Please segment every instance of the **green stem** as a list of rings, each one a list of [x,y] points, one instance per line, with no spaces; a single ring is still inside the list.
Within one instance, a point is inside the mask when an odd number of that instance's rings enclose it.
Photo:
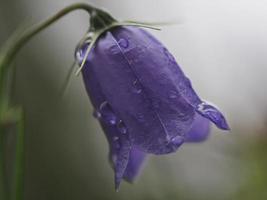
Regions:
[[[0,199],[7,200],[8,198],[8,194],[6,176],[5,164],[4,141],[4,128],[2,124],[0,122]]]
[[[0,52],[0,101],[3,97],[4,85],[4,79],[5,73],[10,64],[16,55],[23,46],[34,36],[61,18],[71,12],[75,10],[84,10],[90,14],[94,11],[101,13],[105,13],[105,12],[88,4],[84,3],[76,3],[66,7],[57,13],[53,16],[44,21],[29,28],[20,35],[18,39],[14,42],[7,42],[6,46]]]
[[[12,200],[22,200],[23,198],[23,188],[24,184],[23,180],[24,174],[24,115],[22,110],[20,109],[18,112],[19,118],[17,123],[16,150],[15,160],[14,177],[14,189],[13,193]]]
[[[8,196],[7,186],[5,182],[5,176],[6,176],[4,164],[4,137],[5,131],[2,125],[2,116],[4,112],[9,106],[8,93],[6,89],[7,79],[7,74],[10,68],[10,65],[13,60],[22,47],[31,39],[40,32],[54,23],[64,16],[73,11],[78,10],[84,10],[90,15],[94,12],[96,12],[108,15],[107,13],[86,3],[76,3],[66,7],[51,17],[46,20],[27,29],[21,34],[17,35],[17,37],[7,41],[3,48],[0,49],[0,199],[6,200]],[[23,187],[23,176],[24,154],[24,124],[22,111],[18,111],[20,112],[20,116],[19,120],[17,124],[18,131],[16,149],[16,153],[14,175],[14,188],[12,196],[12,199],[17,200],[22,199]]]

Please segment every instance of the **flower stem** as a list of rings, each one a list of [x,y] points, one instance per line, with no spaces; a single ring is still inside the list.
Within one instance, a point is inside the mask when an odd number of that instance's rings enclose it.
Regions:
[[[23,189],[24,183],[23,179],[24,175],[24,151],[25,153],[24,144],[24,115],[22,109],[19,109],[17,113],[18,117],[18,120],[16,124],[17,135],[16,136],[16,148],[15,153],[16,151],[15,159],[14,178],[14,185],[13,189],[14,189],[13,193],[12,200],[22,200],[23,198]]]
[[[5,162],[4,144],[4,128],[0,123],[0,199],[6,200],[7,199],[8,199],[7,179],[6,178]]]
[[[4,79],[5,73],[10,64],[16,55],[23,46],[34,36],[61,18],[71,12],[77,10],[85,10],[90,16],[93,11],[95,11],[101,13],[105,13],[105,12],[88,4],[84,3],[76,3],[66,7],[51,17],[46,20],[27,29],[14,41],[8,41],[4,47],[0,51],[0,100],[2,99],[3,95],[4,87]]]
[[[8,72],[11,67],[10,65],[13,60],[22,47],[31,39],[40,32],[54,23],[69,13],[76,10],[84,10],[91,16],[93,12],[97,12],[109,16],[106,12],[85,3],[76,3],[66,7],[51,17],[44,21],[30,27],[15,37],[13,37],[6,42],[4,46],[0,50],[0,199],[7,200],[8,196],[9,197],[7,188],[6,179],[4,153],[4,140],[5,128],[1,121],[5,118],[5,112],[10,106],[9,98],[9,94],[7,88],[7,80]],[[16,152],[14,172],[14,188],[12,188],[12,200],[21,200],[23,195],[23,176],[24,154],[24,124],[23,115],[22,111],[19,111],[19,117],[17,123],[17,135]],[[89,19],[88,22],[89,25]]]

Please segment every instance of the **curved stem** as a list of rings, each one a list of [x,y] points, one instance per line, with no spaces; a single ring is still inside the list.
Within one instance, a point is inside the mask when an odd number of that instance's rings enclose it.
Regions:
[[[10,40],[8,40],[4,47],[0,51],[0,199],[6,199],[8,194],[7,192],[6,185],[3,181],[4,181],[5,172],[4,169],[3,138],[5,130],[2,124],[2,115],[4,111],[9,105],[8,99],[6,97],[9,95],[6,90],[6,81],[7,73],[10,68],[10,65],[12,61],[21,48],[32,38],[37,34],[64,16],[73,11],[78,10],[84,10],[91,16],[92,12],[105,13],[105,12],[88,4],[84,3],[77,3],[66,7],[51,17],[46,20],[27,29],[19,35],[14,39],[14,37]],[[18,125],[19,130],[18,135],[16,152],[15,177],[15,183],[13,199],[17,199],[22,198],[23,182],[23,173],[22,169],[23,161],[23,126],[23,122],[20,118]]]
[[[27,43],[30,39],[41,31],[60,19],[61,18],[71,12],[75,10],[79,10],[79,9],[87,11],[89,14],[96,10],[99,11],[101,11],[100,10],[88,4],[84,3],[77,3],[66,7],[57,13],[53,16],[42,22],[32,27],[31,27],[23,33],[17,41],[10,47],[9,46],[9,51],[7,51],[5,57],[13,57],[19,51],[22,46]],[[6,61],[1,63],[1,64],[5,63],[5,65],[8,65],[11,59],[8,59],[9,62]]]
[[[37,34],[64,16],[71,12],[75,10],[84,10],[88,13],[90,14],[94,11],[100,12],[101,13],[105,13],[105,12],[88,4],[84,3],[76,3],[66,7],[51,17],[44,21],[29,28],[21,34],[17,40],[15,41],[7,42],[5,48],[1,49],[0,53],[0,100],[3,96],[1,94],[3,92],[4,88],[3,89],[4,81],[4,75],[9,65],[20,49],[32,38]]]

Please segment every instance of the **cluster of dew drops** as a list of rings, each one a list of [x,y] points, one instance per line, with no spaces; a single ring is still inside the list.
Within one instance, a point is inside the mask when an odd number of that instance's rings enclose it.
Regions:
[[[125,134],[127,133],[127,129],[126,126],[122,120],[117,118],[116,114],[115,114],[110,105],[107,101],[105,101],[100,105],[99,109],[95,110],[93,115],[98,119],[103,121],[109,125],[114,126],[116,125],[120,133]]]
[[[94,111],[93,116],[98,119],[111,126],[115,126],[116,125],[118,130],[121,134],[125,134],[127,133],[127,129],[123,121],[118,119],[111,107],[109,103],[106,101],[105,101],[100,104],[99,108]],[[87,49],[83,47],[87,47],[89,46],[91,41],[92,41],[93,33],[91,32],[89,32],[81,41],[77,46],[75,52],[75,56],[74,54],[77,63],[80,65],[82,62],[84,58],[86,50]],[[119,138],[118,136],[114,136],[113,139],[115,143]]]

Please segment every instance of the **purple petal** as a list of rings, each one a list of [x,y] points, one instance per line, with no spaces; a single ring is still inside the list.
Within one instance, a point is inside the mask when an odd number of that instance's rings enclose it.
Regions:
[[[84,81],[86,88],[95,110],[95,115],[99,120],[103,128],[109,142],[110,148],[110,155],[115,172],[115,186],[117,190],[123,177],[131,182],[138,173],[145,157],[145,153],[162,154],[170,153],[176,151],[184,142],[186,136],[188,141],[197,141],[203,140],[208,133],[208,119],[215,123],[221,129],[229,129],[226,121],[222,114],[213,106],[202,101],[194,91],[189,80],[184,74],[173,57],[163,45],[147,32],[141,29],[134,27],[124,28],[120,27],[106,33],[101,36],[87,58],[85,66],[82,71]],[[82,60],[85,52],[83,48],[79,53]]]
[[[125,137],[127,136],[123,136],[122,138],[121,136],[121,144],[118,152],[116,156],[116,159],[114,167],[115,169],[115,188],[117,192],[119,189],[120,184],[122,179],[124,175],[124,173],[128,164],[129,159],[130,155],[131,146],[129,140]]]
[[[195,117],[195,119],[190,130],[186,135],[186,142],[200,142],[205,140],[208,138],[210,131],[210,121],[206,118],[205,118],[198,114],[196,114]]]
[[[130,182],[133,182],[134,180],[138,175],[142,167],[146,157],[146,153],[145,153],[141,151],[136,148],[132,148],[130,154],[130,156],[128,164],[126,169],[124,173],[124,179]]]
[[[206,103],[207,102],[202,102],[202,103],[198,105],[197,110],[198,113],[204,117],[209,119],[219,128],[225,130],[230,130],[230,129],[226,121],[226,120],[223,115],[218,109],[211,105]]]
[[[141,76],[137,75],[133,64],[122,51],[116,40],[110,32],[108,32],[100,38],[96,46],[92,51],[87,60],[88,61],[83,71],[84,79],[87,79],[87,75],[90,73],[94,74],[95,78],[98,82],[108,104],[116,118],[122,121],[125,126],[126,133],[129,137],[132,143],[142,151],[157,154],[163,154],[173,152],[182,144],[184,135],[189,129],[193,121],[194,111],[188,103],[177,94],[170,93],[167,99],[166,94],[162,96],[151,91],[149,87],[144,87],[144,82],[149,81],[149,76],[145,81]],[[157,90],[163,91],[174,86],[166,84],[162,86],[156,82],[153,83],[157,86]],[[143,62],[143,68],[150,62]]]
[[[109,104],[107,103],[106,98],[98,81],[93,71],[89,67],[85,67],[83,72],[83,77],[85,85],[91,101],[96,110],[95,109],[94,116],[98,118],[108,140],[110,149],[110,159],[115,172],[115,186],[116,190],[118,190],[129,160],[131,145],[127,135],[123,135],[115,124],[116,124],[118,120],[117,117]]]
[[[149,88],[150,96],[161,97],[165,97],[167,103],[171,99],[176,100],[179,107],[183,106],[182,99],[192,106],[196,112],[209,119],[220,129],[229,130],[227,123],[221,112],[212,106],[202,101],[198,96],[192,87],[190,80],[186,77],[172,55],[170,53],[162,44],[146,31],[135,27],[129,27],[125,28],[117,28],[113,33],[121,48],[125,56],[130,63],[136,74],[142,82],[143,87]],[[180,110],[182,115],[184,114],[189,116],[185,110],[189,110],[188,107],[184,110]],[[181,126],[188,125],[182,120]],[[162,108],[159,113],[163,113],[166,108]],[[170,112],[167,109],[166,113],[168,116]]]

